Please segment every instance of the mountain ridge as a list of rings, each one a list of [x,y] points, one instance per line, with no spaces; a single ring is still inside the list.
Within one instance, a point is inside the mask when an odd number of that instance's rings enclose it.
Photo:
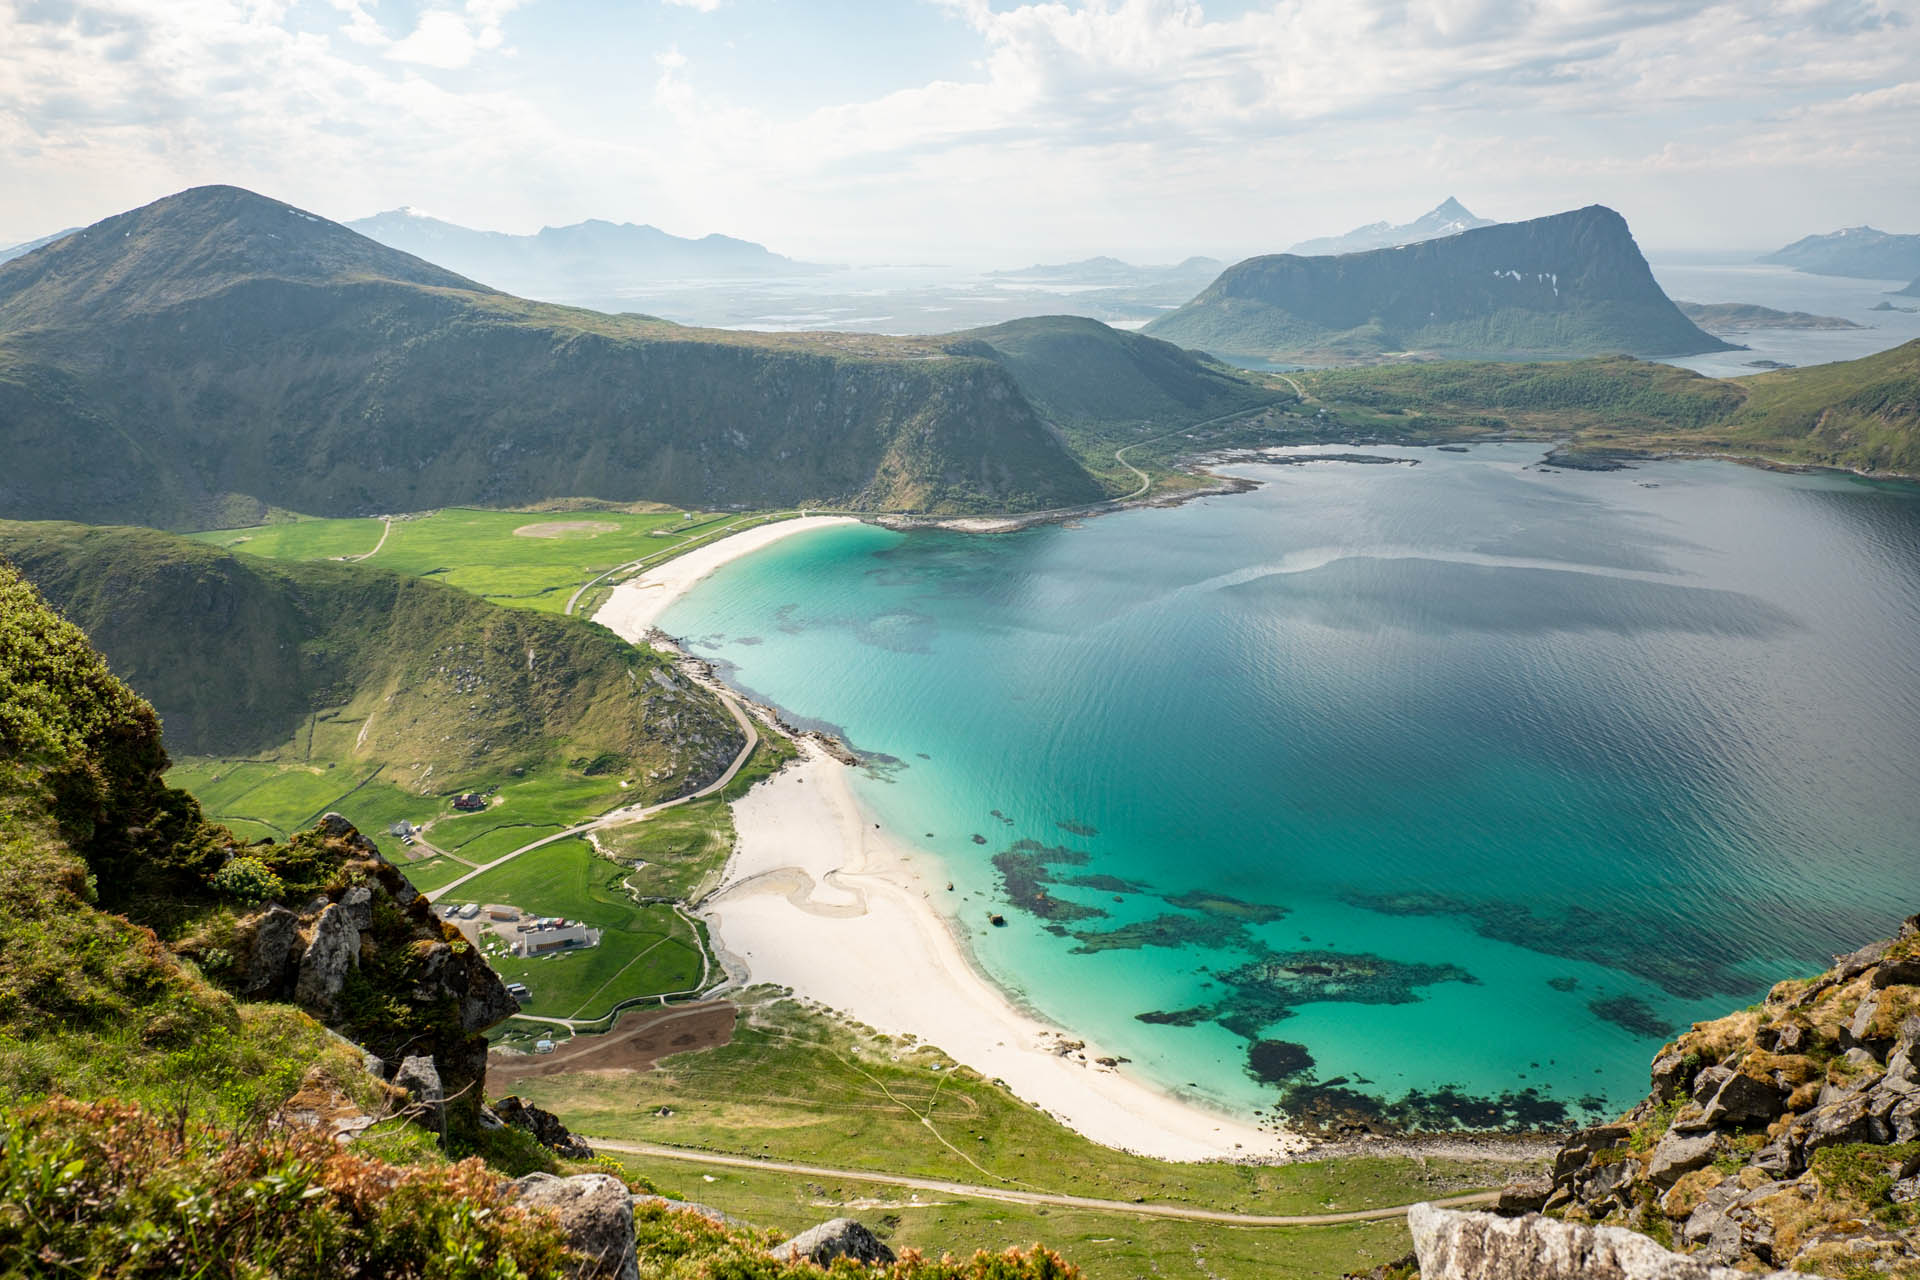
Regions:
[[[1392,247],[1455,235],[1463,231],[1496,224],[1495,220],[1478,217],[1451,195],[1438,206],[1408,223],[1396,225],[1383,220],[1356,228],[1342,235],[1313,238],[1291,246],[1286,252],[1300,256],[1328,256]]]
[[[835,334],[762,335],[690,328],[639,315],[615,316],[518,300],[288,205],[232,187],[198,188],[117,216],[0,267],[0,415],[13,424],[13,466],[0,480],[0,515],[189,527],[251,522],[273,506],[323,515],[517,503],[568,495],[692,505],[823,506],[934,512],[1052,508],[1099,500],[1105,492],[1039,418],[1007,371],[992,360],[954,355],[932,341]]]
[[[1553,358],[1592,354],[1677,355],[1734,349],[1689,322],[1659,288],[1622,215],[1595,205],[1525,222],[1498,224],[1416,244],[1331,257],[1272,255],[1236,263],[1189,304],[1148,324],[1146,333],[1223,356],[1263,360],[1363,361],[1411,351],[1430,356]]]
[[[1901,280],[1920,276],[1920,234],[1887,233],[1863,224],[1831,233],[1806,236],[1757,260],[1763,263],[1786,266],[1810,274],[1871,279]]]

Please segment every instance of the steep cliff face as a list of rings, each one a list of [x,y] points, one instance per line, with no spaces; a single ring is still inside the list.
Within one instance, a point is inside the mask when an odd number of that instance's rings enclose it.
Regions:
[[[202,188],[129,212],[0,267],[0,415],[9,425],[10,468],[0,478],[0,515],[191,526],[265,504],[324,514],[410,510],[461,503],[508,504],[569,495],[713,505],[781,506],[829,502],[876,510],[1028,509],[1094,500],[1100,488],[1044,426],[1004,368],[910,340],[732,334],[530,303],[495,292],[298,210],[233,188]]]
[[[1621,215],[1599,205],[1549,217],[1487,227],[1428,242],[1332,257],[1268,256],[1237,263],[1192,302],[1147,326],[1152,335],[1223,355],[1277,359],[1299,356],[1365,358],[1396,352],[1488,357],[1605,354],[1674,355],[1731,349],[1689,322],[1660,290]]]

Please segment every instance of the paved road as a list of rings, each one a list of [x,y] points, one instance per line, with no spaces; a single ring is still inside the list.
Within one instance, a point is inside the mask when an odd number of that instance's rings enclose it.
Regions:
[[[732,696],[709,685],[746,735],[745,746],[719,778],[697,791],[649,806],[618,809],[522,846],[426,894],[429,902],[436,902],[468,882],[526,853],[605,825],[641,819],[663,810],[714,794],[729,784],[751,756],[760,739],[752,720],[745,714]]]
[[[1243,1226],[1286,1227],[1326,1225],[1391,1219],[1404,1216],[1411,1205],[1309,1215],[1266,1215],[1219,1211],[1181,1205],[1130,1202],[1059,1194],[1032,1192],[867,1171],[840,1169],[588,1137],[587,1141],[597,1149],[710,1165],[858,1181],[1021,1204],[1082,1209],[1139,1216],[1191,1220]],[[1429,1202],[1442,1207],[1457,1208],[1491,1204],[1498,1200],[1498,1193],[1486,1192],[1439,1199]]]

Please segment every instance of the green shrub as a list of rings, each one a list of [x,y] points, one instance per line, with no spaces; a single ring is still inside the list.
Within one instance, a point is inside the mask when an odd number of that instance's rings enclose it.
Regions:
[[[252,855],[243,855],[230,859],[211,879],[212,887],[221,895],[249,905],[259,904],[282,897],[287,891],[283,879],[260,859]]]

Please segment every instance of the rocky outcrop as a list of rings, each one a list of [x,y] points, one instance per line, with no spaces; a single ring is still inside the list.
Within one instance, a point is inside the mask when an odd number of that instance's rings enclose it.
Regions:
[[[1754,1280],[1752,1273],[1738,1271],[1674,1253],[1641,1234],[1621,1228],[1561,1222],[1531,1214],[1516,1219],[1493,1214],[1450,1211],[1422,1203],[1409,1210],[1408,1223],[1413,1236],[1420,1280]],[[1774,1271],[1770,1276],[1787,1280],[1788,1273]]]
[[[576,1280],[639,1280],[635,1255],[634,1198],[620,1180],[605,1174],[584,1174],[565,1178],[536,1172],[515,1180],[515,1201],[520,1207],[549,1212],[557,1219],[570,1247],[584,1258],[567,1273]]]
[[[866,1227],[855,1219],[838,1218],[816,1226],[775,1247],[774,1255],[788,1262],[808,1261],[820,1266],[827,1266],[842,1257],[864,1264],[889,1264],[895,1261],[895,1254]]]
[[[529,1132],[542,1146],[558,1155],[570,1159],[590,1159],[594,1154],[592,1147],[583,1139],[573,1134],[557,1116],[516,1096],[511,1095],[492,1102],[490,1110],[502,1123]]]
[[[346,818],[331,812],[294,841],[296,851],[337,867],[324,891],[299,904],[272,902],[236,925],[231,942],[233,983],[250,998],[290,1000],[371,1053],[378,1075],[409,1094],[414,1114],[438,1133],[471,1133],[479,1127],[487,1047],[483,1032],[511,1016],[518,1006],[484,957],[451,928],[434,917],[427,902]]]
[[[1556,1162],[1546,1210],[1576,1222],[1608,1222],[1665,1238],[1704,1264],[1851,1274],[1920,1275],[1920,1066],[1920,915],[1906,920],[1898,936],[1835,958],[1833,967],[1815,978],[1779,983],[1760,1006],[1698,1025],[1659,1053],[1652,1066],[1650,1096],[1617,1123],[1586,1129],[1567,1142]]]

